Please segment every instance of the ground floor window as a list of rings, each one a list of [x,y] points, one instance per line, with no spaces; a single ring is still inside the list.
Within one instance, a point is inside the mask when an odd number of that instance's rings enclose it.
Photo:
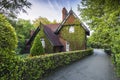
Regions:
[[[44,38],[42,38],[40,39],[42,44],[43,48],[45,48],[45,42]]]
[[[69,46],[70,46],[69,42],[66,41],[66,51],[69,51]]]

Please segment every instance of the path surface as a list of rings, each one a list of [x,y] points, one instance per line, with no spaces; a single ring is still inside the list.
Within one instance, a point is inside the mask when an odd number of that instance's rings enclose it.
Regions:
[[[60,70],[57,70],[53,73],[49,75],[49,76],[44,79],[47,80],[117,80],[114,75],[113,67],[111,63],[110,57],[105,54],[103,50],[97,49],[96,50],[95,48],[94,53],[93,55],[79,61],[64,67],[59,69]]]

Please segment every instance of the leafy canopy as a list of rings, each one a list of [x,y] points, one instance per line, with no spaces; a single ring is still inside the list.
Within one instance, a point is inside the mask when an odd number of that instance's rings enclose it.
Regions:
[[[97,42],[103,44],[108,44],[110,49],[111,48],[112,48],[114,53],[119,53],[120,51],[118,50],[120,47],[118,44],[120,43],[120,34],[119,36],[120,31],[119,26],[120,28],[120,19],[119,15],[120,11],[120,1],[118,0],[93,0],[95,1],[91,0],[82,0],[81,4],[78,7],[79,12],[80,10],[80,14],[83,19],[84,20],[85,20],[90,27],[92,31],[93,30],[94,31],[91,37],[90,38],[92,42]]]
[[[16,20],[9,19],[9,21],[15,29],[16,33],[17,31],[18,42],[18,46],[16,50],[17,53],[23,53],[25,47],[25,43],[26,39],[29,39],[30,37],[30,31],[35,29],[34,28],[34,27],[29,20],[20,19]]]
[[[46,18],[45,17],[41,17],[40,15],[40,17],[36,19],[33,21],[33,25],[36,27],[37,27],[41,24],[40,23],[47,25],[45,24],[54,24],[58,22],[56,20],[50,21]]]
[[[31,4],[28,0],[0,0],[0,13],[1,13],[5,14],[9,16],[15,17],[16,14],[20,13],[20,11],[25,12],[26,14],[26,10],[24,9],[29,8],[30,8]]]

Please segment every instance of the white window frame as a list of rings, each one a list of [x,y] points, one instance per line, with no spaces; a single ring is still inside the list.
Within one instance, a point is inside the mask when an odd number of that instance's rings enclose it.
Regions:
[[[42,44],[43,48],[45,48],[45,42],[44,38],[41,38],[40,40]]]
[[[70,26],[69,31],[69,33],[74,33],[75,31],[74,26]]]
[[[70,45],[69,42],[66,41],[66,51],[71,51],[69,49]]]

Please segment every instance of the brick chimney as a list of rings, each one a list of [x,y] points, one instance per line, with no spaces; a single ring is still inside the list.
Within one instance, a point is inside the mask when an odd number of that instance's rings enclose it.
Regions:
[[[62,9],[62,19],[63,21],[65,17],[66,17],[68,13],[65,7]]]

